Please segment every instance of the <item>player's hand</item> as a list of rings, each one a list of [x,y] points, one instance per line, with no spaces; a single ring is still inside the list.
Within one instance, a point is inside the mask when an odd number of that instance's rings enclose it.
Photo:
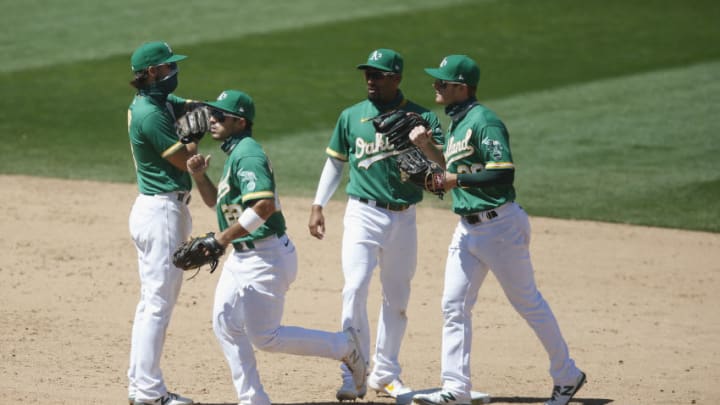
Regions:
[[[324,216],[322,212],[322,206],[318,205],[313,205],[311,209],[311,213],[309,223],[308,225],[310,234],[321,241],[324,238],[325,230],[325,225]]]
[[[448,172],[446,170],[445,174],[444,191],[447,192],[451,190],[453,188],[457,187],[457,174]]]
[[[211,155],[204,156],[200,154],[196,154],[191,157],[187,160],[187,166],[188,172],[192,175],[204,174],[208,168],[211,157]]]
[[[411,130],[409,134],[409,138],[411,142],[420,148],[421,150],[429,144],[431,140],[432,133],[429,129],[424,126],[418,125]]]

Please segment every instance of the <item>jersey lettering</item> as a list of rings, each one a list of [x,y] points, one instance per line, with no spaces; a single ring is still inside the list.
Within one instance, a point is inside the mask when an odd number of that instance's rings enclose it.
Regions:
[[[218,183],[217,190],[217,202],[218,202],[230,191],[229,178],[229,170],[220,180]]]
[[[137,162],[134,151],[134,149],[132,146],[132,142],[131,140],[130,147],[131,153],[136,172],[138,168]],[[128,131],[129,129],[130,131],[130,127],[132,119],[132,110],[128,109],[127,116]]]
[[[243,210],[242,206],[238,204],[222,204],[221,207],[222,213],[229,227],[237,221]]]
[[[399,152],[394,149],[394,145],[390,144],[381,134],[375,133],[375,142],[367,142],[361,138],[357,138],[355,142],[355,155],[358,167],[368,169],[373,163],[398,154]],[[367,157],[364,160],[363,157]]]
[[[472,135],[472,129],[468,129],[465,136],[461,139],[456,141],[452,136],[448,141],[445,152],[446,164],[447,166],[456,161],[465,157],[470,156],[474,153],[475,149],[470,143]]]

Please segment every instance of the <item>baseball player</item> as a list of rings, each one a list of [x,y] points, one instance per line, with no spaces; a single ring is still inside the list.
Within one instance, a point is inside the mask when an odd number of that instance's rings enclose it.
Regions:
[[[445,189],[451,189],[453,201],[452,209],[460,218],[448,250],[442,301],[444,320],[442,340],[442,391],[414,396],[414,402],[423,405],[442,405],[471,404],[470,356],[472,337],[472,309],[477,300],[479,289],[489,270],[494,274],[514,308],[528,323],[543,345],[550,359],[550,374],[554,382],[552,396],[545,405],[566,405],[585,382],[585,374],[576,367],[552,311],[536,287],[529,251],[530,227],[527,213],[515,202],[514,169],[507,128],[495,113],[478,103],[475,95],[480,73],[479,66],[466,55],[450,55],[443,59],[438,68],[424,69],[434,78],[435,102],[443,105],[451,120],[443,150],[447,170]],[[424,127],[417,127],[409,134],[413,142],[430,155],[435,151],[429,134]]]
[[[137,249],[141,294],[134,317],[128,375],[129,404],[147,404],[177,405],[192,404],[192,400],[167,391],[159,364],[169,321],[181,287],[183,272],[175,267],[169,260],[173,252],[191,233],[192,222],[187,205],[190,199],[191,179],[186,170],[186,160],[197,151],[197,144],[182,145],[178,140],[174,128],[175,117],[183,113],[189,104],[183,99],[172,94],[178,83],[178,63],[187,56],[174,54],[169,45],[163,42],[148,42],[137,48],[130,59],[134,78],[130,84],[138,90],[128,110],[129,139],[136,170],[139,193],[132,208],[129,220],[129,228]]]
[[[354,384],[360,386],[365,384],[366,372],[366,358],[362,354],[356,334],[351,328],[335,333],[281,325],[285,294],[297,275],[297,255],[295,247],[286,233],[285,221],[278,197],[271,164],[261,146],[252,136],[252,127],[255,116],[255,106],[250,96],[238,90],[225,90],[216,100],[206,104],[211,108],[210,129],[213,139],[223,142],[221,148],[227,155],[221,179],[216,187],[206,175],[210,156],[194,155],[186,163],[206,204],[216,208],[220,232],[215,237],[222,247],[232,244],[235,252],[226,260],[216,288],[213,310],[213,328],[231,370],[234,385],[241,405],[270,405],[271,401],[260,382],[253,347],[261,350],[342,360],[353,372]]]
[[[373,368],[368,379],[368,386],[377,392],[394,397],[411,391],[400,379],[401,369],[398,358],[407,323],[406,311],[416,264],[417,238],[415,204],[422,200],[423,191],[412,183],[402,183],[395,157],[398,153],[385,137],[376,133],[371,120],[382,112],[398,109],[421,114],[430,124],[439,149],[442,136],[439,120],[435,114],[405,98],[399,87],[402,78],[403,60],[400,54],[390,49],[378,49],[371,52],[366,63],[356,66],[363,71],[367,87],[367,99],[342,111],[338,120],[326,151],[328,158],[321,174],[309,221],[309,231],[315,238],[322,239],[326,233],[323,209],[340,183],[344,163],[349,161],[349,181],[346,191],[349,197],[345,213],[342,249],[342,267],[345,283],[343,290],[342,328],[352,327],[358,330],[363,353],[370,353],[370,335],[367,307],[368,290],[374,268],[379,264],[383,298],[378,324]],[[336,395],[338,400],[354,400],[365,395],[367,386],[355,387],[348,371],[342,366],[343,383]]]

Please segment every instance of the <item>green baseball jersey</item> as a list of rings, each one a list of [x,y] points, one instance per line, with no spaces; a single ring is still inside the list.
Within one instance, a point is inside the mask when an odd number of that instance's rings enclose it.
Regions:
[[[485,170],[514,169],[509,142],[509,134],[504,124],[493,111],[477,103],[459,122],[453,122],[449,128],[444,146],[444,154],[448,171],[452,173],[475,173]],[[498,207],[503,204],[515,200],[515,190],[511,184],[486,187],[460,187],[452,189],[453,204],[452,208],[455,213],[465,215]]]
[[[223,147],[229,155],[225,163],[222,177],[218,184],[218,191],[216,208],[219,227],[221,231],[226,229],[235,223],[251,201],[271,198],[275,199],[276,211],[260,227],[250,234],[232,241],[238,242],[262,239],[274,234],[281,235],[286,231],[285,219],[280,210],[280,202],[275,190],[276,186],[271,164],[267,156],[259,143],[249,135],[240,135],[229,139]]]
[[[167,98],[159,96],[145,94],[141,92],[135,96],[128,110],[128,128],[132,154],[135,165],[138,187],[141,194],[153,195],[160,193],[183,190],[187,191],[191,189],[191,179],[189,174],[173,166],[165,157],[173,146],[178,143],[178,138],[175,132],[175,117],[180,115],[184,110],[186,100],[171,94]]]
[[[423,190],[410,182],[402,182],[395,157],[398,153],[388,141],[386,136],[381,135],[376,132],[371,120],[382,112],[368,99],[345,109],[340,115],[326,151],[329,156],[350,163],[349,182],[346,189],[348,195],[396,204],[415,204],[423,199]],[[436,114],[402,97],[401,103],[395,108],[420,114],[430,123],[434,142],[439,145],[443,144],[442,130]]]

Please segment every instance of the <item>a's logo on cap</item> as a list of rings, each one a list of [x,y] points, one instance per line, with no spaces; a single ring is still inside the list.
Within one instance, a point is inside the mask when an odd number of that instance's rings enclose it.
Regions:
[[[464,80],[464,78],[462,74],[459,74],[458,77],[459,80]]]
[[[441,62],[439,67],[441,67],[441,68],[448,64],[447,59],[448,58],[444,58]]]
[[[382,57],[382,53],[376,50],[371,54],[370,59],[371,60],[376,61],[381,59]]]
[[[164,44],[166,47],[168,51],[168,52],[173,53],[173,52],[170,46],[167,42],[164,42]]]
[[[220,101],[224,99],[228,96],[226,92],[223,92],[218,96],[217,101]]]

